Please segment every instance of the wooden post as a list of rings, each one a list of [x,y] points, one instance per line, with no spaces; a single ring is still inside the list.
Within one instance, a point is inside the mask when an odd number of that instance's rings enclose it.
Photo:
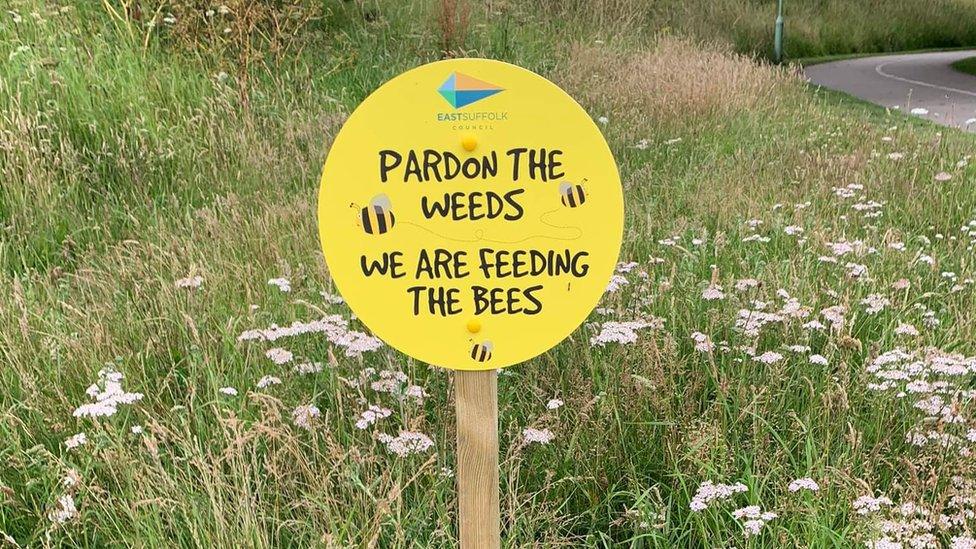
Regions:
[[[498,439],[497,370],[483,371],[456,371],[455,376],[457,428],[458,487],[460,544],[462,549],[498,549],[500,544],[499,481],[498,456],[499,448]]]

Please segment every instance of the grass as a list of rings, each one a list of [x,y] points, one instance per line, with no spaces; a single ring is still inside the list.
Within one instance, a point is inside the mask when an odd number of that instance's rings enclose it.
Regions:
[[[952,63],[951,67],[956,70],[964,73],[976,76],[976,57],[972,57],[964,59]]]
[[[356,357],[315,334],[270,343],[237,341],[244,331],[337,314],[362,331],[345,306],[322,299],[332,289],[316,238],[313,197],[328,144],[354,106],[381,82],[408,67],[441,57],[436,6],[336,3],[315,14],[301,32],[308,45],[276,58],[241,42],[202,47],[191,30],[144,35],[100,10],[21,1],[11,5],[22,21],[0,31],[0,353],[0,540],[19,546],[451,546],[455,544],[454,427],[451,375],[385,348]],[[814,92],[790,69],[769,67],[725,46],[594,19],[589,34],[572,25],[572,2],[542,13],[504,5],[473,12],[463,51],[524,64],[562,84],[595,117],[608,117],[604,130],[620,166],[628,200],[623,260],[639,262],[621,291],[607,295],[598,315],[550,353],[500,374],[502,524],[507,546],[748,547],[849,547],[879,538],[882,518],[906,522],[896,511],[859,515],[851,505],[861,495],[882,495],[921,507],[921,525],[959,513],[976,491],[949,480],[973,476],[969,441],[973,362],[957,377],[938,373],[939,351],[974,356],[971,228],[976,209],[970,154],[974,138]],[[933,394],[874,390],[873,360],[896,347],[923,355],[928,381],[946,380],[940,395],[949,404],[932,419],[913,404]],[[106,364],[125,375],[122,387],[145,396],[99,420],[72,416]],[[605,320],[663,320],[663,327],[641,331],[635,344],[590,344]],[[374,436],[403,430],[423,432],[435,442],[427,453],[398,458]],[[746,484],[748,491],[699,513],[689,509],[700,484],[706,481]],[[747,537],[731,511],[751,503],[779,514],[756,537]],[[400,372],[428,394],[422,401],[373,389],[383,372]],[[801,327],[839,305],[845,307],[843,326],[810,331]],[[389,408],[392,415],[363,431],[354,425],[369,403]],[[957,525],[929,529],[942,545],[973,530],[971,518]],[[780,314],[756,333],[742,324],[742,311]],[[296,424],[292,412],[311,403],[321,412],[307,430]],[[531,427],[554,433],[548,445],[524,444],[522,430]],[[809,476],[822,486],[817,493],[791,493],[788,483]],[[276,366],[264,353],[272,347],[288,348],[296,361]],[[66,494],[78,509],[63,523],[51,519]],[[321,362],[322,372],[299,376],[293,363]],[[935,438],[917,447],[906,439],[918,428]],[[890,300],[880,312],[867,313],[872,293]],[[202,276],[200,289],[176,288],[176,280]],[[712,351],[696,351],[693,333],[709,336]],[[703,289],[719,284],[725,299],[703,300]],[[83,431],[88,443],[69,450],[64,441]],[[291,281],[288,294],[266,283],[277,276]],[[264,375],[278,376],[282,384],[256,388]],[[918,327],[918,336],[895,333],[901,323]],[[767,364],[754,359],[768,351],[784,356]],[[734,289],[741,279],[755,279],[759,286]]]

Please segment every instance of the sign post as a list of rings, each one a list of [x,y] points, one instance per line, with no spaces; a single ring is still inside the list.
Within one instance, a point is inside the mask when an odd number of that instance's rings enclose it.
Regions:
[[[461,546],[466,548],[495,549],[500,546],[497,385],[497,372],[493,370],[481,371],[458,371],[455,375],[457,430],[457,465],[459,528]]]
[[[421,66],[397,76],[376,90],[352,113],[333,142],[323,170],[318,203],[319,233],[331,277],[355,315],[377,336],[396,349],[426,363],[456,370],[458,532],[462,548],[496,548],[500,545],[497,370],[529,360],[561,342],[586,319],[601,298],[616,265],[622,237],[623,197],[616,165],[601,132],[589,115],[565,92],[539,75],[508,63],[479,59],[454,59]]]

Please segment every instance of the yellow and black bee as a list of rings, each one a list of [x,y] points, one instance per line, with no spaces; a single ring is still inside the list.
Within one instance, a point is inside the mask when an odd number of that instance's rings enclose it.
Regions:
[[[586,200],[586,196],[582,184],[561,183],[559,190],[562,204],[568,207],[575,208],[583,204]]]
[[[486,362],[491,359],[492,355],[493,345],[489,340],[481,343],[475,343],[472,348],[471,353],[471,358],[479,362]]]
[[[395,219],[390,200],[384,193],[373,198],[368,206],[361,209],[361,223],[364,230],[367,234],[383,234],[389,231],[395,225]]]

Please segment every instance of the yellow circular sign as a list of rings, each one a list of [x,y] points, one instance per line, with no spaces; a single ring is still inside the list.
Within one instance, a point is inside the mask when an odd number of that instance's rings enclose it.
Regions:
[[[406,354],[433,365],[462,370],[496,369],[528,360],[558,344],[586,319],[603,294],[618,258],[623,228],[623,197],[616,165],[602,134],[584,110],[556,85],[526,69],[493,60],[457,59],[428,64],[399,75],[371,94],[350,116],[331,147],[322,175],[318,209],[319,231],[329,271],[337,287],[355,314],[381,339]]]

